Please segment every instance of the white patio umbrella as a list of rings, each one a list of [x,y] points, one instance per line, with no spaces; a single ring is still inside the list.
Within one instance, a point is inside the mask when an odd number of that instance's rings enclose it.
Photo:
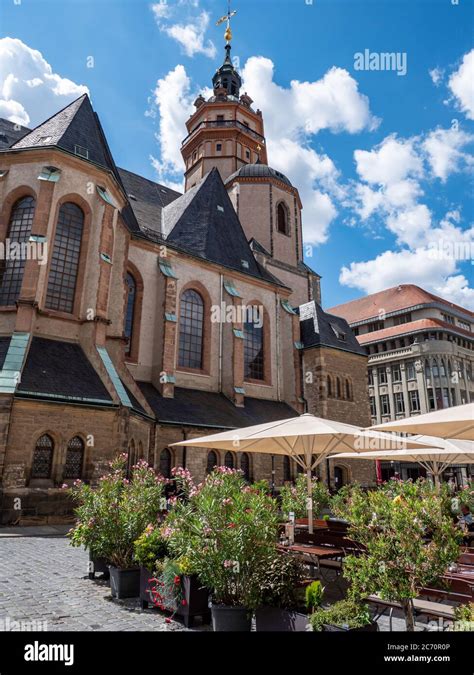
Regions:
[[[447,440],[426,436],[410,437],[427,445],[435,444],[441,447],[430,447],[407,450],[358,453],[343,453],[332,456],[334,460],[351,459],[370,459],[384,461],[402,461],[419,463],[433,478],[435,483],[438,487],[441,482],[441,476],[448,466],[455,464],[474,464],[474,441]]]
[[[402,432],[414,434],[425,434],[445,439],[474,440],[474,403],[470,403],[464,405],[447,408],[420,415],[393,421],[371,427],[372,430]]]
[[[401,449],[426,447],[421,443],[412,439],[364,429],[348,424],[316,417],[310,414],[229,431],[176,443],[173,446],[201,447],[212,449],[281,455],[288,455],[305,470],[307,476],[309,532],[313,532],[312,488],[311,473],[325,458],[343,449],[349,450],[368,451],[376,449]]]

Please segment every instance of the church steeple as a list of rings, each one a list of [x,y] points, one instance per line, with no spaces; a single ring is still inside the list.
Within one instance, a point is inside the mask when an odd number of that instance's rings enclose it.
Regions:
[[[231,11],[230,6],[230,0],[228,1],[228,13],[217,22],[217,26],[226,23],[226,30],[224,36],[226,43],[225,47],[226,55],[222,66],[216,72],[213,78],[213,83],[214,91],[221,89],[226,89],[227,95],[239,97],[242,84],[241,77],[233,65],[231,57],[231,44],[232,38],[231,19],[237,14],[236,10]]]

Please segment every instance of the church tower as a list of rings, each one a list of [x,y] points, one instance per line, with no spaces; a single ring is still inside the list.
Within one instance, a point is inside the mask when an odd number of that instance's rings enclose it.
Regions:
[[[186,123],[188,134],[183,143],[181,150],[185,165],[185,192],[197,184],[212,168],[216,167],[224,181],[243,166],[261,161],[267,163],[267,157],[263,118],[260,110],[255,111],[252,107],[253,100],[245,93],[241,94],[242,80],[232,61],[231,54],[231,46],[232,34],[229,22],[234,13],[229,12],[221,21],[227,21],[225,56],[223,64],[216,72],[213,78],[213,94],[207,101],[201,94],[194,103],[196,110]]]

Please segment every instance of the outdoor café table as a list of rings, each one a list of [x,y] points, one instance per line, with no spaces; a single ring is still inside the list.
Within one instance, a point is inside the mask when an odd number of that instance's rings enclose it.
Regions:
[[[309,557],[311,561],[315,564],[320,577],[320,560],[328,558],[336,558],[344,556],[344,551],[335,547],[325,546],[318,546],[299,544],[293,544],[288,546],[280,545],[280,549],[288,552],[305,555]]]
[[[468,565],[458,564],[455,570],[446,572],[445,577],[448,578],[454,578],[463,580],[474,584],[474,566]]]

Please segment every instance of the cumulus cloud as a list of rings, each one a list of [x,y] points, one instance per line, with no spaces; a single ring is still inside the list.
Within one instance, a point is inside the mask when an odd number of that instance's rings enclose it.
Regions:
[[[191,58],[198,54],[202,54],[210,58],[215,58],[217,51],[213,41],[205,38],[210,21],[210,14],[204,10],[198,12],[199,0],[180,0],[174,4],[166,2],[154,3],[151,7],[156,22],[160,30],[176,41],[181,47],[184,53]],[[182,17],[184,12],[186,16]]]
[[[471,144],[474,140],[474,135],[467,133],[456,127],[447,129],[439,128],[429,133],[423,144],[432,173],[443,182],[446,182],[449,175],[472,165],[473,161],[473,156],[462,151],[466,145]]]
[[[458,70],[452,74],[449,80],[448,86],[456,100],[458,107],[466,116],[469,120],[474,120],[474,49],[464,55],[463,60]]]
[[[76,83],[55,73],[50,65],[39,51],[32,49],[20,40],[7,37],[0,39],[0,116],[4,117],[15,123],[27,126],[35,126],[83,94],[89,92],[87,87]]]
[[[429,71],[429,74],[432,81],[435,86],[438,87],[441,85],[444,75],[444,70],[438,67],[436,67]]]

